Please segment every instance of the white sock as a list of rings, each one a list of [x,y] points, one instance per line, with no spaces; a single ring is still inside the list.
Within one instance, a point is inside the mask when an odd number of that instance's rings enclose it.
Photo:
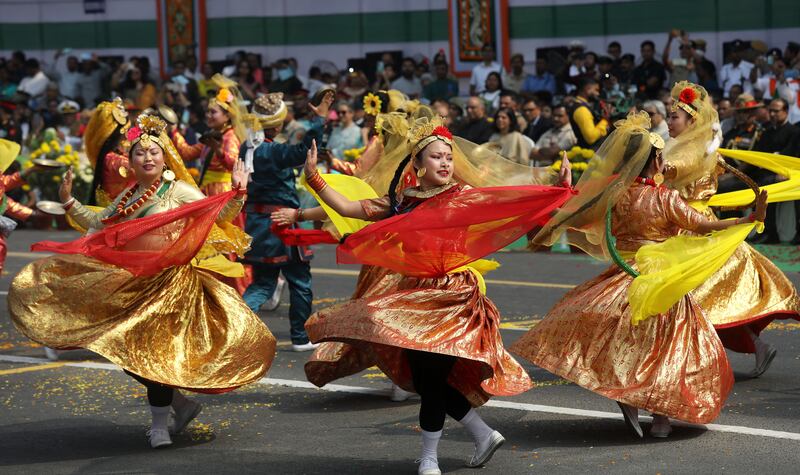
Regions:
[[[476,443],[480,446],[488,441],[490,436],[494,432],[492,428],[488,426],[474,409],[470,409],[468,413],[459,421],[467,430],[472,436]]]
[[[422,430],[422,438],[423,442],[422,453],[420,458],[421,460],[426,458],[434,460],[438,463],[438,444],[442,434],[442,430],[434,432],[430,432]]]
[[[182,410],[185,405],[189,402],[189,399],[184,396],[178,389],[173,389],[173,397],[172,401],[171,406],[176,412]]]
[[[155,430],[159,429],[168,430],[168,418],[170,411],[170,406],[160,407],[150,406],[152,417],[152,422],[151,429]]]

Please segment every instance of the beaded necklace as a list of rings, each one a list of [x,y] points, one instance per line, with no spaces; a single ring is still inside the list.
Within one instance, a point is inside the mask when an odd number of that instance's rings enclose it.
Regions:
[[[101,220],[102,224],[107,224],[115,222],[124,217],[127,217],[131,215],[136,211],[146,202],[151,198],[161,184],[161,178],[155,182],[133,203],[129,206],[126,207],[127,203],[139,188],[138,184],[130,189],[125,194],[116,206],[116,212],[110,216]]]

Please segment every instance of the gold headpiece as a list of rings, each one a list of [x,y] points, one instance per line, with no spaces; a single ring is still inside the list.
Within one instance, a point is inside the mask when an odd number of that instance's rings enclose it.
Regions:
[[[137,126],[128,130],[127,137],[130,143],[130,150],[140,141],[143,147],[149,147],[152,141],[165,150],[165,145],[160,138],[166,129],[166,122],[160,118],[154,115],[143,114],[138,117],[137,122]]]
[[[689,114],[692,118],[696,118],[698,114],[698,108],[702,103],[705,98],[706,93],[704,89],[699,89],[692,84],[684,81],[685,85],[677,91],[673,89],[673,103],[672,110],[674,111],[680,108]],[[677,92],[677,97],[675,94]]]
[[[87,157],[94,168],[98,160],[98,156],[103,146],[108,139],[119,130],[123,134],[128,124],[128,114],[121,99],[118,97],[111,101],[103,102],[98,105],[92,114],[85,131],[84,136],[84,144]]]
[[[411,155],[413,159],[424,147],[437,140],[441,140],[452,147],[453,137],[449,129],[443,125],[441,118],[435,117],[430,120],[418,125],[410,130],[409,135],[409,139],[410,143],[414,144]]]
[[[665,143],[663,137],[656,133],[650,131],[649,136],[649,141],[652,146],[660,150],[664,149]]]

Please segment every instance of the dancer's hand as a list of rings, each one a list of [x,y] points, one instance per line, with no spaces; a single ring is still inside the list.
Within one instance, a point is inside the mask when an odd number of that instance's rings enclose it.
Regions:
[[[334,101],[334,91],[328,91],[323,97],[319,105],[316,106],[309,102],[309,108],[318,116],[326,120],[330,108]]]
[[[312,139],[312,144],[307,153],[307,156],[304,168],[304,170],[306,177],[310,177],[315,173],[317,173],[318,151],[317,150],[316,140]]]
[[[296,219],[297,215],[297,210],[289,208],[283,208],[278,210],[271,213],[270,217],[273,222],[280,226],[288,226],[294,223]]]
[[[59,197],[62,203],[66,203],[68,201],[72,198],[72,193],[73,179],[72,166],[66,172],[63,177],[62,182],[59,189]]]
[[[231,176],[232,185],[234,189],[246,189],[249,179],[250,173],[247,171],[243,160],[237,160],[234,165]]]
[[[768,192],[762,189],[756,201],[756,205],[754,213],[755,218],[754,219],[763,223],[766,217],[767,204]]]
[[[561,167],[559,173],[559,181],[563,186],[568,187],[572,187],[572,181],[571,164],[568,158],[566,151],[562,151],[562,160]]]

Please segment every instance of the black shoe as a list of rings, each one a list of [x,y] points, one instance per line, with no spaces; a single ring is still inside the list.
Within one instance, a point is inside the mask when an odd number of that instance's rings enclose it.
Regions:
[[[776,244],[780,244],[780,240],[777,236],[773,236],[766,234],[761,234],[747,241],[751,244],[759,245]]]

